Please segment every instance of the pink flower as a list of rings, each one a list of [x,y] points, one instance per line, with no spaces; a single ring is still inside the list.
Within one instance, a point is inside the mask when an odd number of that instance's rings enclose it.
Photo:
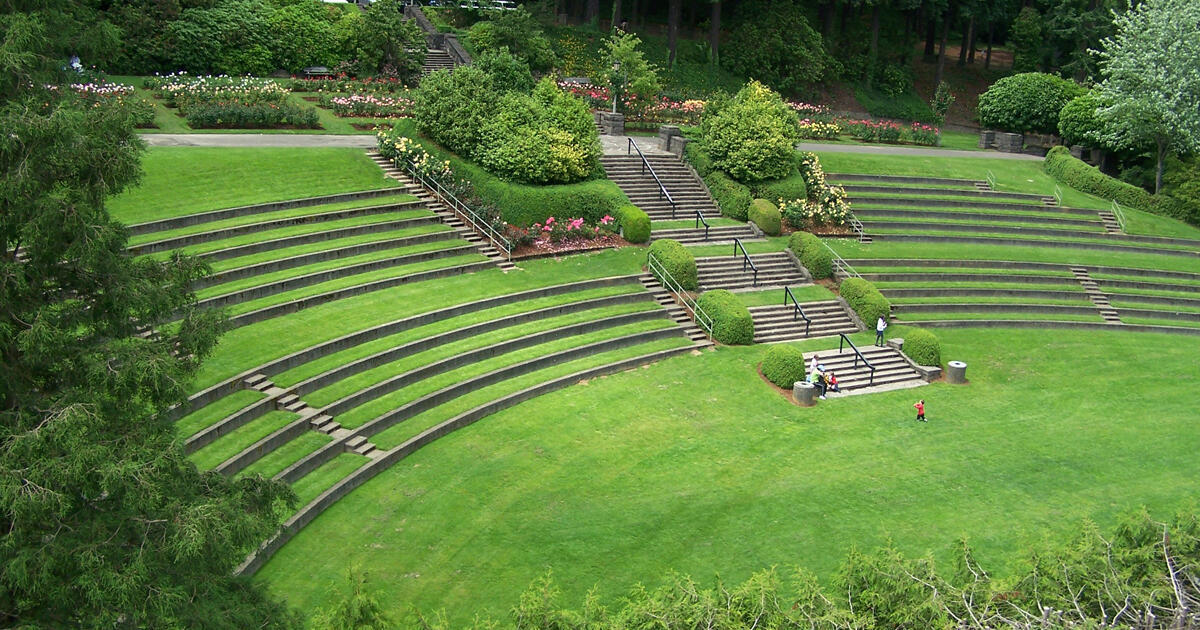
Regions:
[[[614,218],[608,215],[605,215],[601,220],[601,224],[606,225],[612,222]]]

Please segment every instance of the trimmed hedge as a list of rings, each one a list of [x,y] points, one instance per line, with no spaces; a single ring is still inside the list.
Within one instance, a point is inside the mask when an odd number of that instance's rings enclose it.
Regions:
[[[818,237],[808,232],[798,231],[793,233],[789,239],[789,247],[814,279],[824,279],[833,277],[833,255],[822,243]]]
[[[1042,167],[1048,174],[1076,190],[1111,200],[1115,200],[1121,204],[1148,211],[1153,211],[1154,201],[1152,195],[1143,189],[1108,176],[1098,169],[1070,155],[1069,150],[1063,146],[1057,146],[1048,151]]]
[[[785,178],[760,182],[753,188],[753,192],[756,196],[774,201],[781,199],[789,201],[797,199],[804,200],[808,198],[808,190],[804,176],[796,169],[792,174]]]
[[[748,187],[735,181],[721,171],[712,171],[704,180],[723,215],[742,221],[748,220],[748,211],[753,199]]]
[[[776,344],[769,347],[762,362],[761,367],[763,376],[776,385],[785,389],[791,389],[797,381],[805,381],[806,373],[805,359],[802,351],[791,345]]]
[[[781,231],[781,214],[777,207],[769,201],[764,199],[755,199],[752,202],[748,211],[748,219],[756,224],[763,232],[769,236],[778,236]]]
[[[629,243],[644,243],[650,240],[651,230],[650,220],[647,214],[635,205],[628,204],[619,208],[616,217],[622,230],[623,236]]]
[[[693,254],[677,241],[668,239],[653,241],[648,250],[647,262],[651,254],[685,290],[694,290],[698,288],[698,279],[696,263]],[[664,280],[655,272],[652,272],[660,281]]]
[[[872,328],[879,317],[883,317],[886,321],[890,315],[890,304],[874,285],[867,281],[860,278],[852,277],[843,281],[840,286],[840,294],[868,328]]]
[[[685,145],[684,154],[686,161],[690,163],[700,177],[705,178],[716,169],[711,158],[700,142],[690,142]]]
[[[903,350],[905,354],[919,365],[926,366],[941,366],[940,342],[935,334],[927,330],[918,328],[905,332]]]
[[[737,296],[726,290],[714,290],[703,293],[698,300],[698,306],[713,319],[713,336],[716,341],[729,345],[746,345],[754,342],[754,326],[752,317],[748,309]]]

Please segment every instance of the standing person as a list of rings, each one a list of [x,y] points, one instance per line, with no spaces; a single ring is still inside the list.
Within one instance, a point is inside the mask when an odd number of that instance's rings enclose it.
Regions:
[[[818,360],[815,354],[814,354],[810,362],[808,371],[810,375],[818,371]]]
[[[916,421],[927,422],[925,415],[925,404],[923,399],[921,399],[913,405],[917,411]]]
[[[882,346],[884,342],[884,333],[888,325],[884,318],[880,316],[877,321],[876,328],[876,339],[875,346]]]

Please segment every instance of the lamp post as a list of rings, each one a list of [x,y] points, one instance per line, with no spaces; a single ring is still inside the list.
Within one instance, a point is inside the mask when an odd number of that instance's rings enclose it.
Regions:
[[[619,75],[621,64],[619,60],[614,60],[613,65],[612,108],[612,113],[617,113],[617,96],[620,84],[620,75]]]

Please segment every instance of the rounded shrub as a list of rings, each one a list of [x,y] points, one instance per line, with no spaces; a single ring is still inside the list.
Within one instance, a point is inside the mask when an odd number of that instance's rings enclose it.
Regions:
[[[806,374],[805,360],[802,351],[790,345],[780,344],[770,345],[761,364],[762,375],[780,388],[791,389],[796,382],[805,380]]]
[[[652,255],[684,290],[694,290],[698,288],[698,280],[696,263],[693,254],[677,241],[669,239],[653,241],[648,250],[647,263]],[[651,271],[660,281],[664,281],[656,268],[652,268]]]
[[[754,199],[751,204],[748,211],[748,219],[753,222],[766,234],[770,236],[778,236],[781,231],[781,214],[777,207],[771,202],[764,199]]]
[[[754,342],[754,326],[752,316],[747,308],[736,295],[726,290],[707,291],[697,300],[698,307],[713,319],[713,338],[718,342],[729,345],[746,345]]]
[[[705,147],[716,167],[726,172],[737,181],[752,182],[785,177],[790,174],[794,165],[795,144],[799,139],[797,114],[779,95],[757,81],[751,81],[731,100],[711,116],[706,115],[702,123]]]
[[[684,157],[692,166],[696,171],[698,175],[704,178],[714,171],[714,167],[711,158],[700,142],[690,142],[685,145],[684,152]]]
[[[926,366],[941,366],[940,342],[935,334],[925,329],[914,329],[905,333],[903,349],[905,354],[919,365]]]
[[[1013,75],[996,81],[978,100],[978,116],[982,126],[1016,133],[1033,132],[1051,134],[1057,132],[1060,111],[1067,102],[1085,93],[1086,89],[1072,81],[1049,74],[1031,72]]]
[[[651,232],[650,220],[646,212],[634,205],[629,204],[621,207],[617,212],[617,219],[624,238],[631,243],[644,243],[649,240]]]
[[[808,232],[797,231],[793,233],[789,239],[789,247],[814,279],[824,279],[833,277],[833,255],[822,243],[818,237]]]
[[[890,304],[874,285],[864,279],[853,277],[842,281],[840,288],[840,294],[859,317],[866,326],[872,327],[880,316],[886,320],[890,317]]]
[[[1094,93],[1090,92],[1069,101],[1060,111],[1058,126],[1058,131],[1066,145],[1082,145],[1091,147],[1102,146],[1100,137],[1104,129],[1104,125],[1097,115],[1097,110],[1102,106],[1101,102]]]
[[[492,78],[493,84],[498,90],[525,93],[532,91],[535,83],[528,64],[522,59],[512,55],[507,46],[502,46],[498,50],[481,53],[472,63]]]
[[[474,158],[478,156],[483,139],[485,126],[495,114],[497,95],[491,77],[473,65],[464,65],[449,71],[445,70],[434,72],[422,78],[419,86],[413,93],[413,116],[419,129],[432,140],[445,147],[450,148],[463,157]]]
[[[748,212],[752,198],[749,188],[744,185],[734,181],[721,171],[711,171],[704,180],[723,215],[745,222],[748,218]]]

